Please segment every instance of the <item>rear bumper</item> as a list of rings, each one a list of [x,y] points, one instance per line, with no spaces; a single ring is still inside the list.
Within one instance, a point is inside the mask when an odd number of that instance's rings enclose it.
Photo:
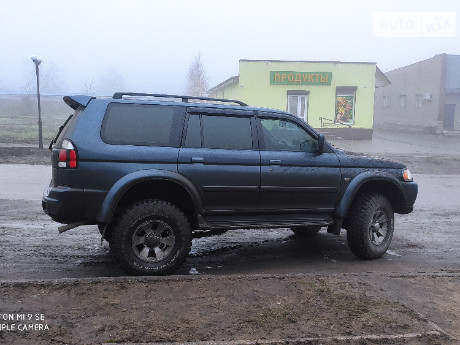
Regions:
[[[87,222],[89,224],[95,224],[97,213],[105,197],[106,192],[94,190],[87,190],[79,188],[64,186],[59,186],[55,187],[49,187],[44,190],[42,200],[42,205],[43,211],[55,221],[60,223],[67,224],[83,221]]]
[[[48,187],[43,193],[42,204],[43,211],[55,221],[61,223],[67,224],[78,221],[84,220],[82,216],[84,213],[84,193],[83,189],[78,189],[62,186],[52,188]]]

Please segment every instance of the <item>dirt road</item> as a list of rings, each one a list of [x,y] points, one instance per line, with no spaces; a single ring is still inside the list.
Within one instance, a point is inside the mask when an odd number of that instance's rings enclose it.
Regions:
[[[334,236],[323,231],[311,240],[297,239],[288,229],[241,231],[230,231],[220,236],[194,239],[191,256],[176,276],[163,278],[128,278],[114,265],[106,244],[101,247],[97,230],[89,225],[61,235],[57,235],[57,225],[40,211],[41,192],[50,175],[49,167],[20,164],[0,164],[0,232],[2,239],[0,246],[0,328],[0,343],[10,344],[49,343],[64,343],[237,341],[276,343],[337,344],[456,344],[460,338],[460,214],[460,154],[445,149],[442,156],[438,151],[457,140],[428,136],[424,139],[393,137],[387,135],[372,142],[347,142],[351,150],[383,155],[406,161],[413,171],[420,188],[415,210],[411,215],[397,216],[395,235],[389,252],[381,259],[368,262],[359,261],[348,251],[345,234]],[[37,162],[47,157],[38,155],[27,148],[14,159],[4,153],[4,163],[27,163],[35,154]],[[378,152],[378,146],[390,149],[400,145],[399,152]],[[20,331],[18,327],[25,324],[34,329]],[[17,318],[33,316],[28,322]],[[14,324],[16,329],[5,329]]]

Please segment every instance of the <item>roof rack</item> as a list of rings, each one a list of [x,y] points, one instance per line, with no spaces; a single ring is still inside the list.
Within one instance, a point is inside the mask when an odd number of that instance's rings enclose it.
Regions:
[[[131,97],[144,97],[167,98],[174,98],[181,99],[181,101],[186,103],[192,100],[221,103],[233,103],[237,104],[241,106],[249,106],[245,103],[237,100],[224,99],[192,96],[183,96],[179,95],[159,94],[140,93],[124,92],[115,92],[112,98],[115,99],[123,99],[124,96]]]

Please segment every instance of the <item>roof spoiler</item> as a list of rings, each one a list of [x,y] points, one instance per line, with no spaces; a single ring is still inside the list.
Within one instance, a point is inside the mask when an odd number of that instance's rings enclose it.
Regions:
[[[63,99],[65,103],[73,109],[75,110],[80,106],[86,107],[91,100],[95,98],[95,97],[83,95],[77,95],[73,96],[64,96]]]

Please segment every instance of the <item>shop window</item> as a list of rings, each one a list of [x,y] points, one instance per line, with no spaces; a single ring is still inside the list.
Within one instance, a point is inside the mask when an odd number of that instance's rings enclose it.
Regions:
[[[340,124],[354,124],[356,92],[357,88],[355,87],[337,87],[336,92],[335,122],[335,123]]]
[[[308,104],[309,91],[287,91],[287,111],[293,114],[307,122]]]
[[[399,95],[399,106],[402,107],[407,107],[407,95]]]
[[[383,96],[383,107],[385,108],[390,107],[391,103],[391,97],[389,96]]]

